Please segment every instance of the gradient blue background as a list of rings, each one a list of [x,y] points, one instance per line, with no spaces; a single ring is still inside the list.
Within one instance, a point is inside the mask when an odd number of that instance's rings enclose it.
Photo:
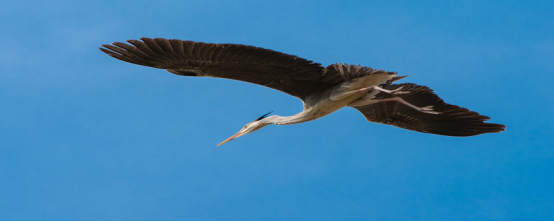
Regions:
[[[0,9],[0,220],[554,220],[554,215],[554,89],[554,1],[282,1],[1,1]],[[108,57],[98,50],[99,45],[141,37],[158,37],[221,43],[239,43],[268,48],[295,55],[327,65],[337,62],[365,65],[410,75],[405,81],[429,86],[447,101],[492,117],[491,121],[507,125],[507,132],[464,138],[435,136],[367,122],[355,109],[346,108],[316,121],[291,126],[271,126],[218,147],[214,146],[238,131],[242,126],[270,110],[279,115],[291,115],[302,110],[302,103],[298,99],[274,90],[247,83],[222,79],[180,77],[161,70],[133,65]]]

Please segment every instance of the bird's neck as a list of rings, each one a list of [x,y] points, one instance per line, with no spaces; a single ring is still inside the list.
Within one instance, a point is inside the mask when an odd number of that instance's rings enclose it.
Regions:
[[[266,124],[287,125],[301,123],[317,119],[314,115],[311,115],[311,113],[305,110],[305,111],[299,113],[292,116],[280,116],[276,115],[270,116],[262,120],[262,121],[268,123]]]

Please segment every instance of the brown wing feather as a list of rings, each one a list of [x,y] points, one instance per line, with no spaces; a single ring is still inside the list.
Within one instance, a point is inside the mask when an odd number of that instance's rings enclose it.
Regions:
[[[406,101],[416,106],[421,107],[432,105],[434,110],[442,114],[428,114],[420,112],[397,102],[384,102],[357,107],[356,108],[365,116],[368,121],[391,125],[410,130],[426,133],[451,136],[469,136],[504,131],[505,125],[483,122],[491,118],[455,105],[447,104],[427,87],[408,83],[404,84],[394,84],[387,86],[382,86],[386,89],[393,90],[403,85],[402,91],[411,91],[407,94],[403,94],[393,95],[385,93],[379,93],[375,99],[382,99],[394,97],[400,97]]]
[[[340,63],[336,63],[330,65],[325,68],[324,73],[323,79],[321,81],[330,86],[337,85],[345,81],[369,75],[387,73],[390,75],[397,74],[394,72],[390,72],[382,70],[377,69],[373,69],[370,67],[366,67],[359,65],[352,65]],[[403,78],[406,76],[402,76],[398,77],[394,77],[390,81],[395,81]]]
[[[104,45],[100,50],[117,59],[139,65],[165,69],[174,74],[186,76],[206,76],[232,79],[261,85],[275,89],[303,99],[308,95],[331,85],[327,83],[321,82],[324,74],[324,68],[319,64],[305,59],[271,50],[251,46],[236,44],[218,44],[176,40],[141,38],[142,41],[134,40],[127,40],[129,44],[117,42],[110,45]]]

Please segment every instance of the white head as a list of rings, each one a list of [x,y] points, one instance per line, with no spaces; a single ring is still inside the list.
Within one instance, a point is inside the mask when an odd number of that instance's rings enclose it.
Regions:
[[[272,112],[270,112],[249,123],[244,126],[240,131],[224,141],[217,145],[218,146],[230,141],[239,137],[258,130],[270,124],[272,124],[271,123],[267,117]]]

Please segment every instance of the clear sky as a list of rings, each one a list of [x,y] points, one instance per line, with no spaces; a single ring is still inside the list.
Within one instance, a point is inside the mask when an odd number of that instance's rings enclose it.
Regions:
[[[52,1],[1,1],[0,9],[0,220],[554,220],[554,88],[554,1],[160,1]],[[142,37],[157,37],[219,43],[239,43],[267,48],[295,55],[327,65],[337,62],[356,64],[394,71],[411,76],[401,81],[429,86],[447,102],[465,107],[491,117],[491,122],[507,124],[507,132],[462,138],[425,134],[368,122],[354,109],[346,108],[316,121],[290,126],[270,126],[218,147],[218,143],[237,132],[243,125],[270,111],[280,115],[292,115],[302,110],[301,101],[283,93],[256,85],[232,80],[176,76],[163,70],[134,65],[111,58],[98,50],[99,45]]]

